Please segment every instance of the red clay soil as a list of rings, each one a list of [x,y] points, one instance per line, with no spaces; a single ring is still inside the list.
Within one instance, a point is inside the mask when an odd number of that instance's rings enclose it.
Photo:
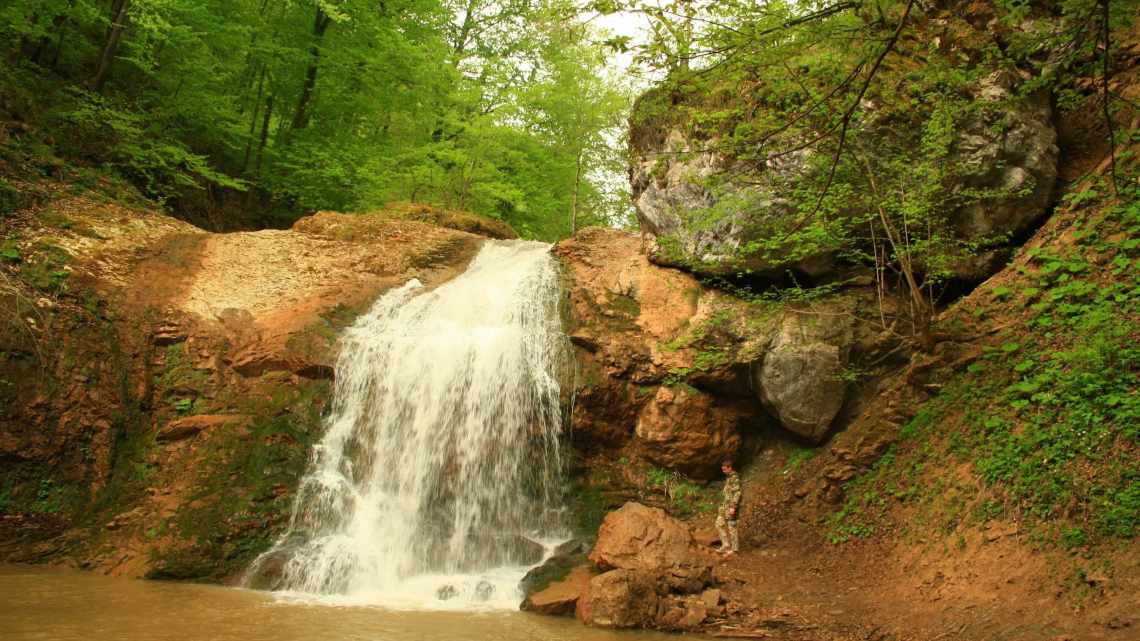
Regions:
[[[714,573],[729,605],[725,621],[706,621],[706,633],[717,636],[815,641],[955,640],[1130,641],[1140,636],[1136,596],[1140,574],[1135,545],[1113,554],[1113,576],[1089,576],[1079,592],[1057,581],[1062,568],[1072,564],[1065,554],[1036,552],[1008,526],[970,534],[965,548],[950,548],[939,541],[894,541],[878,538],[835,545],[823,540],[818,526],[788,518],[775,503],[766,502],[770,495],[753,484],[744,513],[745,542],[740,553],[721,562]]]

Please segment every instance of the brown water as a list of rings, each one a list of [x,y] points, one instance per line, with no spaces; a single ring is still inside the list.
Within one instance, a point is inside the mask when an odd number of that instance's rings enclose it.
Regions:
[[[340,607],[284,602],[270,594],[223,587],[110,578],[81,572],[19,567],[0,567],[0,641],[451,641],[677,641],[677,636],[648,633],[612,632],[584,628],[575,621],[514,612],[471,613],[396,611],[373,607]]]

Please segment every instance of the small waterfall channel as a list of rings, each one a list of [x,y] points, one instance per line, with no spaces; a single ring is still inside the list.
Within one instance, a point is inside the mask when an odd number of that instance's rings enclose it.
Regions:
[[[487,241],[464,274],[429,292],[416,279],[384,296],[346,332],[337,366],[334,398],[324,437],[314,449],[310,468],[300,484],[287,531],[248,571],[245,584],[333,602],[379,604],[407,608],[516,608],[519,602],[518,583],[527,569],[542,561],[554,544],[565,538],[561,508],[561,382],[569,365],[569,352],[559,315],[560,276],[547,244],[525,241]]]

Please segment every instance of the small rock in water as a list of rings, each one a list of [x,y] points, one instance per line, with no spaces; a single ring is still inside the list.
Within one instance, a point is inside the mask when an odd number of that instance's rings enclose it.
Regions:
[[[438,599],[444,601],[451,599],[458,595],[458,591],[455,586],[449,584],[439,587],[436,593]]]
[[[477,600],[482,601],[487,601],[494,595],[495,589],[491,583],[485,580],[481,580],[477,585],[475,589],[475,595]]]

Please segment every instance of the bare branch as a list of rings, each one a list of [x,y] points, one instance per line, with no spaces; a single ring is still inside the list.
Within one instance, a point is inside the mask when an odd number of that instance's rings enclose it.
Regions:
[[[823,201],[831,186],[846,142],[846,138],[850,123],[853,116],[886,56],[894,49],[906,24],[915,0],[909,0],[894,32],[872,65],[858,93],[844,114],[841,123],[840,138],[830,166],[827,179],[817,201],[813,214],[822,207]]]
[[[1101,8],[1101,27],[1104,50],[1103,57],[1102,80],[1103,97],[1102,104],[1104,117],[1108,132],[1110,164],[1110,170],[1114,195],[1119,196],[1115,142],[1115,128],[1111,113],[1111,100],[1109,86],[1111,54],[1110,19],[1109,0],[1100,0]]]

